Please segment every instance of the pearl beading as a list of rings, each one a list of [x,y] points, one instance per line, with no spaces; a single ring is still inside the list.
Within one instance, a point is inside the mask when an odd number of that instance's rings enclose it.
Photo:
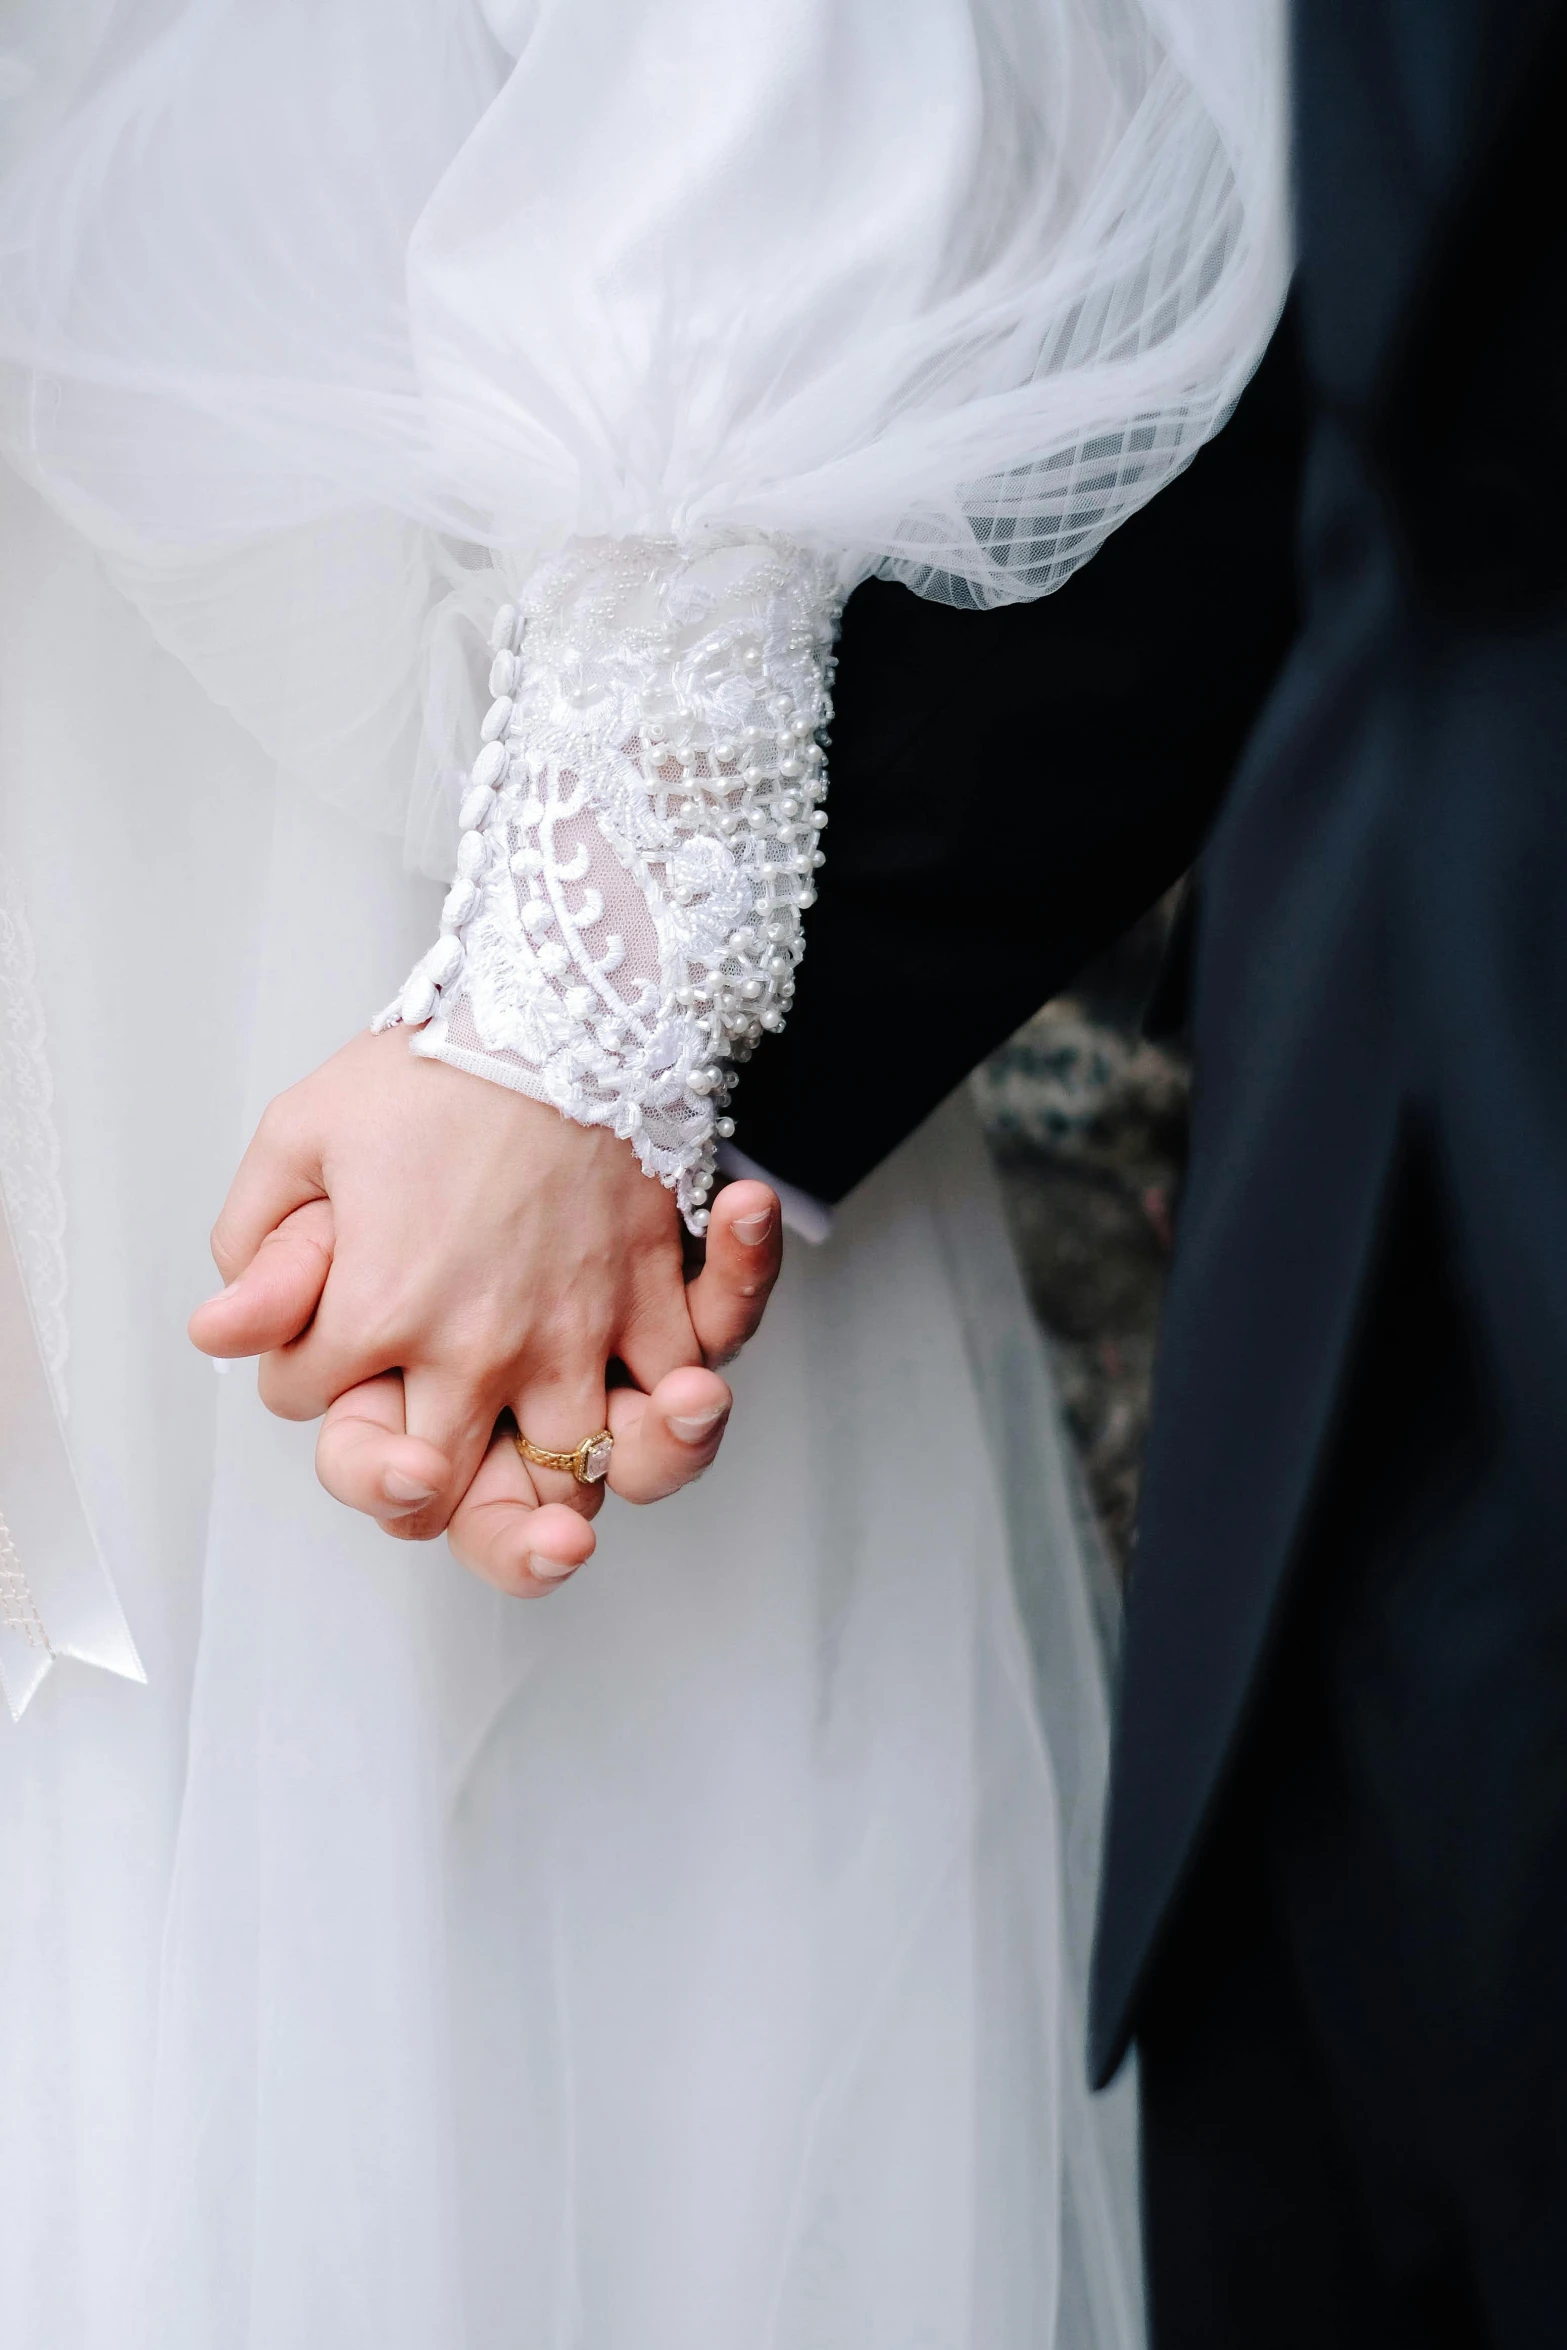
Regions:
[[[693,547],[670,540],[575,541],[531,578],[519,601],[495,615],[490,707],[461,813],[456,875],[443,910],[440,936],[375,1025],[416,1028],[412,1048],[535,1095],[584,1125],[607,1125],[632,1144],[645,1171],[674,1190],[689,1227],[703,1231],[735,1070],[788,1016],[827,818],[824,749],[839,610],[832,567],[786,541],[728,536]]]

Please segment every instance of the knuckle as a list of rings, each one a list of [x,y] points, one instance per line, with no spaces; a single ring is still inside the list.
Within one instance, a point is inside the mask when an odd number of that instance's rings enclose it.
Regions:
[[[243,1268],[242,1257],[232,1233],[226,1209],[213,1224],[209,1237],[209,1248],[214,1264],[225,1283],[232,1281]]]
[[[581,1315],[574,1314],[567,1300],[546,1310],[528,1333],[526,1352],[534,1381],[569,1402],[589,1397],[603,1388],[603,1368],[609,1354],[612,1316],[594,1301]]]
[[[268,1151],[284,1150],[292,1138],[296,1124],[296,1107],[293,1097],[293,1089],[271,1098],[263,1109],[257,1123],[255,1139]]]
[[[330,1269],[332,1261],[332,1236],[327,1220],[320,1212],[323,1203],[313,1202],[292,1212],[263,1242],[263,1248],[280,1248]]]

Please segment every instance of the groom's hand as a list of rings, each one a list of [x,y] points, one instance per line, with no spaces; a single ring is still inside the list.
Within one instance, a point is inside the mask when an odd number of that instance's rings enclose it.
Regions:
[[[705,1270],[688,1289],[683,1277],[679,1220],[670,1194],[643,1175],[629,1147],[604,1131],[581,1128],[527,1097],[409,1054],[403,1036],[362,1037],[271,1106],[244,1160],[214,1235],[214,1255],[230,1286],[192,1317],[192,1339],[213,1355],[263,1352],[262,1397],[284,1417],[309,1418],[368,1383],[399,1372],[404,1428],[378,1431],[384,1444],[419,1447],[420,1468],[390,1472],[427,1498],[401,1504],[396,1530],[422,1539],[443,1529],[486,1457],[498,1416],[509,1407],[534,1443],[563,1451],[609,1421],[605,1367],[616,1360],[648,1397],[671,1372],[726,1358],[758,1323],[780,1261],[778,1204],[763,1185],[733,1185],[715,1206]],[[611,1481],[653,1495],[703,1467],[716,1445],[662,1453],[663,1471],[649,1468],[656,1416],[640,1449],[624,1428]],[[536,1499],[592,1515],[600,1493],[555,1470],[529,1471]],[[351,1483],[356,1506],[374,1506],[357,1476]],[[397,1497],[380,1493],[382,1520]]]

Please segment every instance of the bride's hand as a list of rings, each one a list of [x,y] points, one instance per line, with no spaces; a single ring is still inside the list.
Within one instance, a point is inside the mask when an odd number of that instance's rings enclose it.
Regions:
[[[763,1186],[732,1186],[704,1275],[687,1290],[673,1197],[643,1174],[627,1144],[487,1081],[411,1055],[398,1032],[358,1039],[268,1108],[215,1229],[212,1252],[230,1287],[192,1317],[192,1339],[207,1352],[231,1357],[263,1349],[262,1398],[283,1417],[310,1418],[382,1375],[399,1371],[405,1431],[379,1430],[381,1445],[417,1446],[421,1466],[391,1472],[430,1498],[403,1506],[396,1530],[421,1539],[443,1530],[486,1456],[498,1416],[508,1406],[534,1443],[563,1451],[606,1423],[605,1365],[617,1359],[648,1396],[676,1369],[710,1380],[697,1366],[730,1353],[759,1321],[780,1255],[777,1204]],[[568,1472],[530,1470],[536,1500],[593,1515],[601,1489],[577,1485]],[[635,1444],[611,1477],[617,1489],[637,1473]],[[713,1448],[695,1445],[680,1457],[688,1475]],[[313,1284],[320,1301],[307,1329],[300,1330]],[[390,1494],[374,1510],[386,1522]]]
[[[446,1533],[454,1556],[478,1576],[513,1596],[535,1596],[556,1588],[592,1555],[595,1538],[581,1514],[540,1496],[538,1473],[518,1455],[509,1423],[496,1430],[481,1466],[453,1513]],[[717,1454],[732,1398],[724,1382],[708,1370],[689,1368],[671,1372],[650,1397],[624,1386],[610,1391],[607,1423],[615,1439],[613,1488],[639,1502],[663,1498],[698,1476]],[[390,1374],[339,1397],[326,1414],[317,1448],[317,1474],[334,1497],[375,1517],[389,1534],[408,1534],[427,1469],[426,1447],[406,1434],[403,1382]]]

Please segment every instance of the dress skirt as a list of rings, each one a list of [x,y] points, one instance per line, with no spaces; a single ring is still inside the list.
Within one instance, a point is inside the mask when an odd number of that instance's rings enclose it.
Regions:
[[[955,1101],[853,1197],[823,1248],[793,1245],[765,1329],[733,1371],[737,1403],[721,1459],[697,1489],[642,1514],[609,1502],[594,1562],[547,1602],[511,1602],[461,1572],[443,1545],[400,1546],[314,1483],[311,1430],[268,1418],[245,1365],[219,1377],[183,1336],[187,1311],[214,1286],[204,1238],[259,1108],[363,1025],[434,932],[437,887],[402,870],[398,846],[292,784],[156,642],[83,545],[8,474],[0,478],[0,1088],[0,1177],[83,1495],[147,1680],[59,1661],[0,1741],[0,2336],[34,2350],[921,2350],[1129,2350],[1141,2342],[1130,2089],[1087,2098],[1081,2016],[1105,1767],[1104,1626],[1048,1384],[971,1114]]]

